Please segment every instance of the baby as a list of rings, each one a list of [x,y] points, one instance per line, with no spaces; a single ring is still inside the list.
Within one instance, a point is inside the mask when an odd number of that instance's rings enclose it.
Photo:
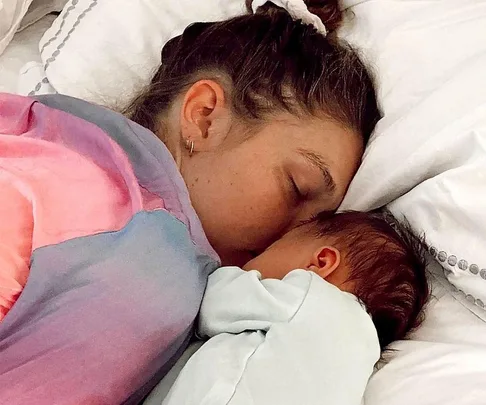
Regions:
[[[405,226],[399,223],[388,213],[370,213],[349,212],[333,215],[324,213],[288,233],[242,268],[226,267],[218,269],[210,276],[200,313],[198,335],[210,338],[185,366],[164,404],[280,404],[310,404],[343,405],[360,404],[367,382],[380,355],[380,351],[393,341],[401,339],[420,322],[422,310],[429,296],[423,255],[426,245]],[[284,389],[287,385],[299,387],[301,391]]]
[[[294,269],[304,269],[312,272],[342,290],[355,295],[371,316],[377,330],[381,348],[396,340],[400,340],[413,328],[418,325],[422,309],[429,296],[429,289],[426,279],[424,256],[423,252],[427,250],[424,242],[415,236],[407,226],[396,221],[390,213],[372,213],[349,212],[333,215],[323,213],[310,222],[299,227],[285,235],[260,255],[245,265],[244,270],[258,270],[262,278],[282,279]]]

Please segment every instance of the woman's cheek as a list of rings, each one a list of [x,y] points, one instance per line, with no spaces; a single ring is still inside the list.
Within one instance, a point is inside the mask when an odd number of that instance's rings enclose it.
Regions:
[[[289,213],[282,197],[282,192],[278,184],[272,181],[272,177],[267,175],[254,176],[250,171],[246,177],[244,173],[234,178],[227,184],[225,202],[216,211],[221,229],[224,229],[226,242],[239,249],[248,250],[261,250],[266,248],[278,238],[291,219],[289,219]]]
[[[293,219],[287,202],[285,201],[284,194],[279,186],[271,183],[266,185],[260,185],[255,191],[256,196],[255,199],[256,204],[252,205],[252,209],[249,215],[250,226],[254,232],[254,239],[257,243],[258,249],[266,248],[276,240],[281,237],[284,231],[286,230]]]

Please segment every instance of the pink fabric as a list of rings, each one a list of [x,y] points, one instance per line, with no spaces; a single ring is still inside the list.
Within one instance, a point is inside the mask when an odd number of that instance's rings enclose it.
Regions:
[[[52,109],[45,109],[42,120],[31,118],[31,108],[37,108],[34,101],[26,108],[25,98],[0,96],[0,320],[5,316],[20,294],[27,280],[32,251],[40,247],[59,243],[73,238],[122,229],[137,211],[164,208],[163,200],[141,188],[136,179],[129,160],[122,149],[98,127],[71,115]],[[93,156],[88,153],[81,153],[63,140],[55,143],[50,141],[59,131],[58,124],[65,131],[66,127],[82,125],[85,130],[94,132],[94,138],[104,141],[92,146]],[[101,160],[94,158],[104,148],[110,151]],[[117,170],[110,170],[108,159]],[[24,119],[18,119],[19,109]]]
[[[32,237],[33,227],[31,203],[19,191],[9,180],[11,180],[8,175],[0,171],[0,188],[1,192],[0,215],[0,320],[4,317],[15,302],[20,294],[27,280],[29,269],[30,256],[32,248]]]

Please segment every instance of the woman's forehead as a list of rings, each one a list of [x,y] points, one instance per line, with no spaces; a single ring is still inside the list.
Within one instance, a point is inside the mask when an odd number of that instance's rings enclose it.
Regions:
[[[319,119],[311,117],[297,117],[289,114],[281,117],[270,122],[262,129],[262,133],[269,137],[273,137],[278,142],[292,150],[298,151],[299,148],[309,150],[322,157],[326,157],[334,152],[346,153],[349,148],[356,149],[362,154],[364,143],[362,137],[354,131],[331,119]]]
[[[289,117],[290,118],[277,120],[264,130],[267,145],[271,145],[279,150],[282,159],[299,156],[303,157],[306,162],[317,167],[325,178],[330,188],[334,188],[338,194],[343,194],[359,165],[364,147],[362,138],[353,131],[331,120]]]

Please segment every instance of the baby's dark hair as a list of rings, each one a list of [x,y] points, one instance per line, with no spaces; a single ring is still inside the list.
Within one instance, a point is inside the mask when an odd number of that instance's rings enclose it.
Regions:
[[[311,222],[317,237],[332,237],[337,249],[341,250],[342,260],[350,269],[349,281],[355,284],[354,294],[364,304],[376,327],[382,349],[394,341],[403,339],[409,331],[419,326],[423,319],[423,308],[428,300],[430,291],[426,276],[426,263],[425,256],[427,249],[424,239],[416,236],[406,221],[399,222],[387,211],[366,213],[362,212],[347,212],[331,215],[325,212],[319,215]]]
[[[380,116],[373,80],[370,73],[355,50],[332,34],[325,37],[312,26],[295,20],[284,10],[268,2],[257,10],[256,15],[251,12],[251,0],[245,0],[249,13],[226,21],[193,24],[186,28],[183,34],[170,40],[162,49],[162,64],[154,76],[150,84],[125,111],[129,118],[154,132],[160,130],[160,120],[180,94],[200,79],[212,79],[221,83],[231,103],[232,112],[243,122],[259,124],[276,112],[288,112],[301,116],[325,116],[356,132],[367,142]],[[320,17],[330,32],[339,26],[343,16],[336,0],[306,0],[309,10]]]

